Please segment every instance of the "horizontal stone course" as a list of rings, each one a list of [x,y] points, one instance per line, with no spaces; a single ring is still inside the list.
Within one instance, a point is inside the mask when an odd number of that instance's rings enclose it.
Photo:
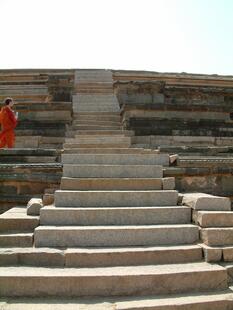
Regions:
[[[194,264],[180,264],[158,266],[132,267],[113,267],[86,269],[61,269],[57,268],[51,269],[47,268],[21,267],[0,267],[0,292],[1,296],[63,296],[119,296],[146,295],[157,294],[190,292],[219,289],[223,290],[227,288],[226,270],[222,267],[202,263]],[[152,284],[157,282],[157,286]]]
[[[53,247],[85,247],[130,246],[143,246],[168,245],[191,244],[197,242],[199,236],[198,227],[190,224],[183,224],[179,225],[153,225],[121,226],[73,226],[40,226],[35,229],[34,238],[36,247],[44,247],[48,246]]]
[[[60,190],[55,191],[55,205],[58,207],[118,207],[123,206],[127,207],[148,206],[172,206],[177,204],[178,199],[178,195],[177,191],[173,190],[138,190],[136,191],[132,190],[122,191],[118,190],[110,191],[112,190],[93,191],[82,191]]]
[[[156,207],[143,207],[127,208],[128,207],[121,208],[119,207],[111,208],[57,208],[45,207],[40,210],[40,224],[43,225],[63,225],[61,226],[70,225],[86,226],[95,225],[144,225],[167,224],[187,224],[191,222],[191,209],[177,206],[165,207]]]

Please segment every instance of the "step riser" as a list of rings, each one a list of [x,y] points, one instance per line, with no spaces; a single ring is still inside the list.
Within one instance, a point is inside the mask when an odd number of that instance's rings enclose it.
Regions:
[[[154,151],[149,150],[135,149],[131,148],[125,149],[117,149],[111,148],[113,149],[105,148],[94,148],[84,149],[86,148],[78,149],[79,148],[68,149],[66,148],[64,152],[66,154],[107,154],[150,154]]]
[[[91,113],[88,115],[83,115],[80,113],[78,113],[78,115],[73,117],[74,122],[77,123],[80,121],[91,121],[91,122],[95,121],[99,122],[100,121],[105,121],[110,122],[108,121],[115,122],[121,122],[121,117],[116,115],[92,115]]]
[[[163,178],[163,170],[162,166],[149,166],[151,165],[143,166],[125,166],[119,165],[121,166],[114,166],[84,165],[63,165],[63,177],[70,177],[91,178]]]
[[[124,136],[128,135],[128,136],[133,134],[133,132],[120,130],[105,130],[99,129],[101,130],[77,130],[75,136],[79,138],[81,135],[81,138],[84,134],[85,138],[92,137],[93,135],[108,136]]]
[[[100,107],[86,106],[82,106],[84,107],[78,106],[80,107],[75,107],[74,106],[73,111],[77,113],[80,112],[89,112],[87,111],[96,112],[115,112],[119,111],[119,108],[115,108],[107,107],[108,106],[104,107]]]
[[[109,137],[103,136],[105,137],[100,137],[82,138],[84,137],[66,139],[66,143],[71,143],[84,144],[110,144],[115,145],[123,143],[126,144],[126,142],[129,146],[130,144],[131,139],[129,137],[121,136]]]
[[[199,236],[198,227],[192,226],[193,225],[184,226],[180,225],[179,227],[170,227],[158,226],[155,228],[140,229],[138,226],[135,230],[135,227],[124,229],[125,228],[118,229],[114,228],[110,229],[101,229],[101,227],[89,229],[85,228],[77,228],[69,226],[58,228],[48,227],[40,227],[35,229],[35,247],[102,247],[131,246],[146,246],[169,245],[174,245],[191,244],[198,241]]]
[[[85,130],[83,131],[89,130],[87,131],[92,130],[93,132],[93,133],[97,131],[99,135],[102,132],[106,133],[106,131],[114,132],[122,129],[121,125],[117,126],[114,126],[92,125],[91,126],[87,124],[85,125],[75,125],[73,128],[74,131],[78,131],[80,135],[80,131]]]
[[[184,263],[193,262],[198,262],[202,260],[202,252],[201,247],[195,246],[178,246],[180,247],[167,248],[159,247],[155,248],[153,247],[145,249],[143,248],[129,248],[111,249],[102,252],[97,250],[73,249],[69,249],[65,251],[54,250],[50,249],[40,250],[40,248],[27,250],[27,248],[18,250],[14,248],[8,249],[2,249],[0,252],[0,266],[18,266],[16,265],[44,267],[48,266],[55,267],[101,267],[126,266],[135,266],[143,265]]]
[[[178,193],[175,191],[88,191],[63,191],[59,190],[55,192],[55,205],[58,207],[122,207],[130,207],[153,206],[173,206],[177,205],[178,197]]]
[[[86,154],[88,155],[78,154],[73,155],[71,154],[63,154],[62,157],[62,164],[97,164],[108,165],[106,164],[113,165],[146,165],[144,164],[151,165],[158,165],[169,166],[169,156],[166,154],[141,154],[137,155],[137,154],[129,156],[126,154],[120,154],[100,155]]]
[[[116,179],[91,179],[65,178],[63,177],[61,181],[61,185],[60,189],[65,190],[116,190],[114,189],[121,190],[159,190],[163,189],[163,179],[126,179],[122,178]],[[165,188],[173,190],[174,188],[172,185],[170,188]],[[172,178],[168,178],[172,180]],[[173,183],[170,184],[173,185]]]
[[[82,126],[86,125],[87,126],[116,126],[114,127],[122,126],[120,120],[118,121],[107,121],[109,120],[102,121],[104,120],[100,121],[87,119],[85,120],[74,120],[73,122],[73,126]]]
[[[209,246],[223,246],[232,245],[233,243],[233,229],[232,227],[230,228],[218,228],[214,229],[209,228],[205,229],[201,229],[201,238],[204,243]]]
[[[126,208],[120,209],[84,209],[73,209],[47,208],[42,208],[40,212],[40,221],[41,225],[56,225],[67,226],[76,225],[80,226],[105,225],[144,225],[167,224],[186,224],[191,222],[191,209],[179,208],[180,207],[166,208],[148,208],[135,209],[130,209]]]
[[[13,236],[15,237],[8,235],[10,236],[0,236],[0,247],[31,247],[33,243],[33,236]]]
[[[8,276],[0,277],[0,293],[2,297],[13,296],[33,297],[52,296],[71,296],[75,297],[80,296],[128,296],[135,295],[139,296],[157,294],[179,293],[184,292],[190,292],[219,289],[225,289],[227,285],[225,274],[221,269],[214,271],[210,271],[182,274],[183,273],[171,274],[139,275],[97,276],[75,276],[47,276],[39,277],[19,275],[15,276]]]
[[[128,148],[130,147],[130,143],[96,143],[77,143],[66,143],[62,146],[65,148],[112,148]]]
[[[169,264],[202,261],[202,252],[200,248],[191,248],[187,250],[161,250],[129,251],[125,250],[125,251],[101,253],[97,253],[93,254],[89,253],[76,252],[71,249],[66,251],[66,266],[69,267],[100,267],[123,266],[135,266],[144,265],[165,264]]]
[[[233,213],[231,212],[217,212],[214,214],[199,212],[198,213],[195,217],[196,222],[202,227],[204,228],[217,227],[232,227],[233,225]]]
[[[29,232],[35,230],[33,229],[39,225],[39,219],[20,219],[22,220],[16,219],[12,219],[0,218],[0,232],[21,231],[27,231]]]

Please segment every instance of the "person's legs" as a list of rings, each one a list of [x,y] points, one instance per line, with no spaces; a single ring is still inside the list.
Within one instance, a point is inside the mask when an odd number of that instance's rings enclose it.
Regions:
[[[7,144],[6,137],[6,133],[1,133],[0,136],[0,148],[4,148]]]
[[[7,133],[6,138],[6,143],[8,148],[12,148],[14,147],[15,139],[15,135],[13,130],[9,130]]]

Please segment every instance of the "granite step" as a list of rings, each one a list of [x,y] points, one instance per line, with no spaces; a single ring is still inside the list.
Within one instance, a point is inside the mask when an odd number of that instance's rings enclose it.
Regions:
[[[59,249],[45,248],[36,248],[32,247],[18,247],[4,248],[0,249],[0,266],[15,266],[19,265],[38,266],[65,267],[65,258],[64,251]]]
[[[125,208],[116,207],[112,208],[108,207],[102,208],[67,208],[45,207],[41,208],[40,213],[40,225],[65,226],[75,225],[79,226],[118,225],[141,225],[184,224],[191,223],[191,209],[177,206],[164,207],[157,207],[139,207],[131,208],[123,207]]]
[[[45,297],[46,296],[66,297],[83,296],[141,296],[157,294],[170,294],[190,292],[199,292],[207,290],[227,290],[227,277],[226,270],[221,266],[202,263],[183,264],[148,266],[144,266],[91,268],[66,268],[24,267],[20,266],[16,267],[0,267],[0,294],[2,297],[17,296]]]
[[[196,293],[179,295],[161,296],[152,296],[143,298],[141,297],[129,298],[125,301],[120,300],[115,303],[117,310],[141,310],[139,309],[148,310],[228,310],[232,308],[233,302],[233,289],[229,289],[224,291],[206,292],[202,292]]]
[[[203,242],[204,243],[209,246],[222,246],[233,245],[233,227],[218,227],[214,228],[202,228],[200,232],[201,239]]]
[[[202,227],[204,228],[215,227],[233,227],[233,212],[229,211],[198,211],[195,217],[196,218],[196,222]]]
[[[101,143],[101,145],[98,141],[98,143],[92,141],[92,143],[77,143],[67,142],[63,144],[63,147],[64,149],[69,148],[76,148],[74,149],[81,148],[86,148],[84,149],[91,148],[124,148],[129,148],[131,144],[130,142],[125,143]]]
[[[0,235],[0,247],[28,247],[32,246],[33,242],[33,233],[24,232],[26,233],[20,232],[1,232]]]
[[[95,190],[85,191],[57,190],[55,193],[55,205],[58,207],[123,207],[152,206],[170,206],[177,205],[178,197],[178,192],[174,190],[135,190],[129,190],[121,191],[117,190],[111,191],[112,190],[93,191]]]
[[[121,131],[123,130],[121,125],[120,124],[114,125],[95,125],[89,124],[85,122],[87,124],[84,124],[74,125],[72,129],[78,131],[85,131],[87,130],[92,133],[92,132],[96,132],[96,131],[100,133],[100,132],[104,131],[104,132],[108,131],[112,131],[114,132],[118,130]]]
[[[115,121],[103,120],[97,120],[87,119],[81,120],[77,119],[73,121],[73,125],[77,126],[81,125],[92,126],[120,126],[122,125],[120,121],[120,120]]]
[[[112,107],[107,105],[103,106],[87,105],[83,106],[79,105],[80,106],[74,106],[73,108],[74,112],[105,112],[115,112],[119,111],[119,107]]]
[[[233,288],[230,289],[216,292],[205,292],[177,294],[172,294],[172,296],[161,295],[157,295],[145,297],[131,296],[133,297],[117,297],[109,299],[105,297],[99,298],[91,297],[91,303],[89,298],[59,298],[59,301],[56,297],[42,298],[18,298],[20,297],[12,298],[4,298],[3,305],[7,303],[7,310],[52,310],[50,309],[63,310],[85,309],[92,310],[170,310],[226,310],[230,310],[232,306]]]
[[[111,225],[103,226],[40,226],[35,229],[34,235],[35,247],[95,247],[140,246],[174,245],[192,244],[198,241],[199,237],[199,233],[198,226],[187,224],[172,224],[168,225],[144,225],[128,226],[124,225],[116,226],[109,226]]]
[[[80,165],[74,164],[76,165],[65,164],[63,167],[63,177],[69,177],[90,178],[163,178],[163,167],[160,165],[100,165]]]
[[[23,231],[23,232],[28,231],[33,231],[39,224],[39,217],[37,216],[30,216],[26,214],[26,208],[14,207],[16,208],[12,208],[4,213],[0,215],[0,232],[4,232]]]
[[[70,138],[66,138],[65,143],[70,143],[87,144],[117,144],[126,143],[130,144],[131,143],[131,139],[130,137],[126,137],[122,135],[123,136],[100,136],[87,138],[83,137]]]
[[[175,246],[170,246],[148,247],[130,247],[98,248],[70,248],[65,251],[65,267],[82,267],[86,268],[116,266],[137,266],[144,265],[167,264],[188,263],[202,261],[202,249],[197,245],[185,245]]]
[[[145,164],[150,165],[158,165],[169,166],[169,154],[155,154],[131,154],[129,157],[128,154],[62,154],[62,164],[86,164],[113,165],[141,165]]]
[[[63,153],[68,154],[152,154],[156,154],[159,152],[156,150],[147,149],[135,148],[104,148],[98,147],[100,148],[65,148]]]
[[[65,190],[116,190],[114,189],[121,190],[159,190],[163,189],[172,190],[175,188],[175,179],[171,177],[172,178],[110,178],[112,179],[106,178],[72,178],[62,177],[60,189]]]
[[[88,128],[90,129],[84,130],[86,129],[80,129],[76,130],[76,134],[75,136],[77,137],[82,136],[80,137],[85,136],[85,138],[92,138],[92,136],[131,136],[135,133],[132,131],[128,131],[121,129],[112,130],[106,129],[98,129],[100,130],[94,129],[95,130]]]
[[[64,249],[42,248],[35,248],[31,247],[27,248],[4,248],[0,249],[0,266],[16,266],[18,265],[43,267],[41,266],[62,267],[78,267],[82,268],[97,267],[120,266],[134,266],[154,264],[170,264],[197,262],[202,260],[202,250],[200,246],[196,245],[181,245],[179,246],[142,247],[140,247],[88,248],[72,248]]]

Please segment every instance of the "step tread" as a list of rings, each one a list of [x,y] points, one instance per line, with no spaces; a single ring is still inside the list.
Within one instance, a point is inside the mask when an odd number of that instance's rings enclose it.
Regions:
[[[166,274],[174,274],[181,273],[183,274],[197,272],[220,271],[225,272],[225,268],[219,265],[214,264],[214,265],[203,262],[196,262],[194,263],[177,264],[157,265],[135,266],[106,267],[88,268],[62,268],[34,267],[24,267],[20,266],[14,267],[0,267],[0,277],[24,277],[26,278],[38,276],[55,277],[62,277],[66,276],[70,277],[91,277],[102,276],[106,277],[108,276],[112,277],[117,276],[128,276]]]

